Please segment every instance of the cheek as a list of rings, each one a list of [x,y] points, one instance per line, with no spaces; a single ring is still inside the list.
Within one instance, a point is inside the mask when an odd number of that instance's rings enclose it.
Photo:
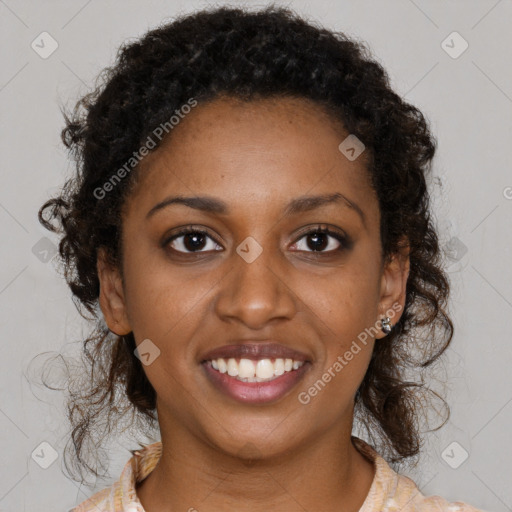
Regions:
[[[317,332],[322,340],[321,349],[316,367],[307,387],[302,388],[298,397],[299,402],[316,411],[311,416],[322,415],[325,421],[337,421],[349,413],[353,403],[353,398],[365,375],[373,349],[375,332],[371,330],[375,323],[377,296],[374,286],[370,279],[365,279],[355,274],[351,276],[340,276],[338,283],[326,282],[322,290],[316,289],[315,293],[309,293],[307,305],[311,312],[311,321],[315,323]]]
[[[316,281],[313,286],[311,278],[303,280],[300,285],[301,290],[300,294],[308,308],[318,318],[320,325],[324,325],[326,334],[336,339],[338,343],[343,345],[349,337],[356,337],[362,331],[376,323],[379,297],[377,283],[377,276],[371,271],[365,272],[355,267],[347,265],[336,274]]]
[[[209,297],[209,292],[213,292],[216,281],[213,274],[204,273],[198,275],[177,266],[170,265],[161,254],[153,253],[140,261],[135,257],[126,263],[126,299],[128,316],[137,340],[147,338],[158,340],[163,343],[171,339],[178,344],[178,338],[186,337],[185,333],[188,325],[197,323],[197,317],[201,315]]]
[[[171,409],[177,412],[186,402],[187,393],[182,393],[183,389],[190,389],[194,384],[190,369],[193,362],[194,354],[190,342],[205,316],[204,310],[209,298],[208,292],[214,287],[215,280],[206,276],[199,278],[192,277],[179,269],[173,269],[168,265],[164,268],[160,262],[150,262],[149,257],[144,267],[131,266],[126,278],[127,304],[127,311],[137,344],[149,339],[156,348],[152,348],[157,355],[151,363],[143,367],[145,373],[160,398],[164,400]]]
[[[356,391],[365,374],[373,349],[379,297],[377,284],[378,276],[375,268],[359,260],[358,264],[346,264],[335,276],[317,281],[316,287],[303,281],[301,296],[306,297],[305,303],[310,313],[310,320],[315,323],[317,332],[322,339],[322,349],[318,361],[317,372],[315,376],[316,382],[321,381],[311,392],[323,395],[326,400],[348,401]]]

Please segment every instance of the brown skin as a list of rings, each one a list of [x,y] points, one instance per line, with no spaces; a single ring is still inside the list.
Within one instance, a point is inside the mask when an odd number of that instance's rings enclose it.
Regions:
[[[373,465],[356,450],[351,441],[354,396],[366,372],[373,347],[373,339],[305,406],[298,401],[298,394],[313,385],[364,330],[375,325],[395,303],[403,308],[410,259],[405,251],[383,265],[379,229],[380,216],[377,198],[370,186],[363,155],[351,163],[337,148],[347,134],[316,105],[304,99],[261,100],[243,104],[227,97],[197,107],[172,131],[172,138],[142,161],[141,179],[128,201],[123,217],[124,284],[117,269],[108,266],[101,250],[97,261],[101,285],[100,304],[110,330],[122,335],[133,331],[138,344],[147,337],[162,351],[159,357],[144,369],[157,394],[157,409],[164,452],[158,466],[136,490],[147,512],[196,509],[201,512],[224,510],[289,512],[309,510],[357,511],[366,497],[374,475]],[[274,340],[306,353],[312,365],[292,392],[272,403],[248,406],[224,395],[206,378],[199,360],[206,351],[241,339]],[[182,205],[170,205],[146,220],[146,213],[169,195],[208,195],[225,201],[230,209],[227,214],[210,214]],[[331,194],[341,192],[364,211],[365,223],[354,209],[338,202],[284,218],[284,207],[299,196]],[[330,256],[314,253],[314,240],[298,231],[305,227],[315,228],[319,223],[343,231],[353,240],[352,248],[335,251],[341,244],[329,235],[325,239]],[[206,229],[211,235],[197,254],[175,252],[188,250],[183,236],[163,248],[160,244],[179,227],[192,224]],[[250,264],[236,253],[236,248],[248,235],[257,240],[264,252]]]

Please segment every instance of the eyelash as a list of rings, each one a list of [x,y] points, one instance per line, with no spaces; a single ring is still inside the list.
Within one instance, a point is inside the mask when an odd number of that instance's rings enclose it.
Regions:
[[[347,236],[340,233],[319,225],[301,233],[293,244],[294,245],[307,236],[313,234],[325,234],[334,238],[341,244],[337,249],[326,251],[297,251],[300,252],[304,252],[316,255],[331,255],[351,248],[352,242]],[[202,229],[191,226],[182,229],[165,240],[162,245],[165,247],[175,240],[187,234],[199,234],[207,237],[214,241],[216,244],[221,245],[215,238],[206,231]],[[171,249],[174,253],[190,255],[206,253],[210,251],[193,251],[187,252]]]

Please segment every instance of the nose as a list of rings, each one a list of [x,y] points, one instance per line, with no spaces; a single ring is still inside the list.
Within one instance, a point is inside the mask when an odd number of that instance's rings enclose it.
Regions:
[[[229,322],[239,322],[252,329],[256,330],[263,329],[269,322],[288,320],[294,317],[297,310],[297,298],[287,281],[283,266],[278,264],[271,254],[270,250],[264,249],[258,258],[250,263],[246,261],[235,252],[232,258],[232,269],[221,283],[221,288],[216,298],[215,305],[216,314],[223,320]]]

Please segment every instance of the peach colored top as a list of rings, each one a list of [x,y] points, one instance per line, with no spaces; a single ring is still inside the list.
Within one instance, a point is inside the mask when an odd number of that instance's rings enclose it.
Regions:
[[[449,502],[438,496],[425,497],[418,489],[415,483],[410,479],[395,472],[377,452],[365,442],[357,438],[353,438],[354,444],[360,452],[373,462],[375,469],[375,476],[367,496],[359,512],[483,512],[462,502]],[[104,489],[68,512],[145,512],[136,492],[136,485],[149,475],[160,459],[162,448],[161,441],[145,446],[141,450],[131,451],[133,456],[126,464],[118,481],[108,488]]]

